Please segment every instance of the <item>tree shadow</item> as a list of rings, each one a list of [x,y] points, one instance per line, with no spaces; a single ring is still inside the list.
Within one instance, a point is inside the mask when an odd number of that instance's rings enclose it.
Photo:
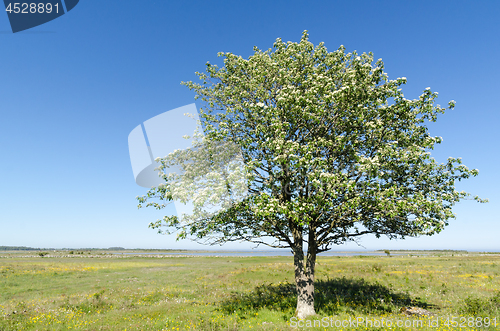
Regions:
[[[377,283],[371,284],[362,279],[351,279],[344,277],[315,281],[315,307],[316,313],[324,315],[335,315],[343,312],[355,314],[359,313],[372,314],[397,313],[402,306],[414,306],[424,308],[433,308],[437,307],[428,303],[417,297],[413,298],[408,293],[398,293],[385,286]],[[220,302],[220,310],[227,314],[255,311],[266,309],[283,312],[289,315],[295,312],[297,301],[297,295],[295,284],[288,283],[263,284],[246,293],[238,292],[233,292],[229,298]]]

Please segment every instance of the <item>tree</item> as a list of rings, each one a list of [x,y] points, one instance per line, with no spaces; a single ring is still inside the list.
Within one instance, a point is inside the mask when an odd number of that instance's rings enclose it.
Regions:
[[[175,199],[195,201],[195,212],[187,217],[167,216],[149,226],[179,230],[178,238],[190,238],[212,244],[218,244],[230,241],[248,241],[278,248],[290,248],[293,252],[297,293],[297,317],[302,318],[314,314],[314,282],[316,255],[336,245],[355,240],[364,235],[387,236],[392,239],[436,234],[442,230],[453,216],[452,205],[471,194],[455,191],[455,182],[478,174],[478,169],[470,170],[457,158],[449,158],[445,164],[438,164],[429,153],[443,138],[430,136],[424,122],[434,122],[446,109],[434,104],[437,94],[426,88],[418,99],[407,100],[399,87],[406,83],[406,78],[389,80],[381,60],[374,62],[372,54],[346,53],[343,46],[329,53],[322,42],[314,48],[305,30],[299,43],[276,41],[272,49],[263,52],[254,46],[254,54],[247,59],[230,53],[218,53],[225,59],[223,68],[207,63],[205,73],[197,73],[202,83],[184,82],[207,105],[200,111],[206,136],[199,136],[193,150],[177,151],[159,161],[165,184],[151,189],[146,196],[138,197],[140,204],[160,208],[165,205],[147,200],[155,198],[166,201]],[[240,172],[248,190],[248,195],[233,199],[234,191],[227,179],[238,166],[227,169],[228,160],[236,154],[241,156],[244,172]],[[176,164],[184,167],[184,174],[167,174],[169,167]],[[234,150],[220,157],[224,144],[238,147],[240,152]],[[216,212],[208,212],[219,200],[222,207]],[[456,103],[450,100],[448,109],[452,109]],[[476,195],[475,200],[486,203]]]

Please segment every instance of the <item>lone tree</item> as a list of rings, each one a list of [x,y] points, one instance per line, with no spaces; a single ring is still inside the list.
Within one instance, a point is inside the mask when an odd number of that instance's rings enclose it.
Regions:
[[[406,77],[389,81],[381,60],[374,62],[372,54],[346,53],[343,46],[329,53],[322,42],[314,48],[305,30],[299,43],[276,41],[271,49],[263,52],[254,46],[254,54],[247,59],[230,53],[218,53],[225,59],[223,68],[207,63],[205,73],[197,73],[203,84],[183,82],[207,103],[200,112],[206,134],[201,143],[209,147],[175,152],[159,161],[165,184],[152,188],[144,197],[138,197],[140,208],[144,205],[159,208],[166,206],[149,199],[195,201],[195,212],[187,217],[168,216],[150,224],[154,228],[165,227],[179,232],[178,238],[188,238],[210,244],[219,244],[230,241],[246,241],[278,248],[290,248],[293,253],[297,294],[296,316],[302,318],[314,314],[314,279],[317,254],[364,235],[387,236],[391,239],[440,233],[453,216],[452,205],[471,194],[455,191],[455,182],[478,174],[478,170],[470,170],[457,158],[449,158],[445,164],[438,164],[428,151],[441,142],[441,137],[430,137],[424,121],[435,122],[438,114],[447,110],[434,104],[437,94],[426,88],[418,99],[406,100],[399,87],[406,83]],[[226,177],[211,177],[212,183],[206,179],[212,170],[225,164],[213,159],[217,146],[238,146],[246,172],[245,183],[249,193],[242,199],[231,199],[232,192],[229,186],[229,199],[221,189],[235,168],[224,172]],[[208,204],[215,205],[219,198],[223,206],[217,214],[204,211],[201,207]],[[168,166],[181,164],[185,171],[182,175],[167,174]],[[450,101],[448,109],[454,108],[454,101]],[[486,203],[476,195],[475,200]]]

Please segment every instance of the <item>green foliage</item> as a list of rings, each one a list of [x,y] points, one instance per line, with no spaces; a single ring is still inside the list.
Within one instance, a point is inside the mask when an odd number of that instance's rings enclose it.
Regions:
[[[490,298],[484,299],[472,296],[467,297],[464,301],[464,305],[461,309],[461,313],[474,316],[497,316],[500,312],[500,292],[498,292]]]
[[[471,195],[455,190],[455,182],[479,174],[476,169],[468,169],[459,158],[449,158],[445,164],[438,164],[429,153],[443,138],[429,136],[426,122],[435,122],[446,109],[435,104],[437,93],[426,88],[416,100],[405,99],[401,89],[407,78],[388,79],[381,59],[374,61],[373,54],[346,53],[344,46],[330,53],[322,42],[317,47],[308,41],[308,35],[305,31],[299,43],[277,41],[267,52],[254,47],[254,54],[246,59],[231,53],[218,53],[225,60],[222,68],[207,62],[206,73],[197,73],[202,83],[184,82],[205,104],[201,112],[205,135],[195,149],[175,152],[159,161],[165,184],[150,190],[146,196],[138,197],[139,207],[150,206],[160,209],[166,206],[153,200],[193,201],[195,209],[194,215],[168,216],[150,225],[154,228],[167,227],[167,231],[178,231],[178,238],[190,238],[211,244],[239,240],[244,240],[276,247],[291,247],[298,250],[301,244],[292,234],[308,236],[317,252],[328,250],[332,244],[340,244],[366,234],[399,238],[439,233],[453,216],[452,205]],[[222,178],[217,176],[216,167],[232,174],[216,156],[221,146],[236,146],[241,152],[249,195],[242,199],[231,200]],[[173,165],[181,166],[185,171],[184,175],[171,175],[167,169]],[[208,212],[216,201],[224,201],[222,211],[216,214]],[[453,108],[456,102],[450,101],[447,109]],[[264,237],[272,238],[276,242],[263,241]]]

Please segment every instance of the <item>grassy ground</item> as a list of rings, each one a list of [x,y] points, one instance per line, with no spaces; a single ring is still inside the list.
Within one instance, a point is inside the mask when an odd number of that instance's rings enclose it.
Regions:
[[[309,330],[338,330],[351,328],[360,329],[387,329],[387,323],[392,322],[392,330],[445,330],[500,329],[500,254],[435,254],[426,256],[340,257],[319,257],[317,266],[316,309],[318,316],[306,321],[291,320],[296,302],[293,281],[292,257],[123,257],[96,253],[72,254],[53,251],[43,258],[36,253],[17,252],[0,254],[0,330],[296,330],[295,326],[321,326],[303,328]],[[408,319],[398,311],[404,306],[418,306],[435,313],[439,319],[418,318]],[[484,327],[488,317],[492,325],[496,319],[497,326]]]

